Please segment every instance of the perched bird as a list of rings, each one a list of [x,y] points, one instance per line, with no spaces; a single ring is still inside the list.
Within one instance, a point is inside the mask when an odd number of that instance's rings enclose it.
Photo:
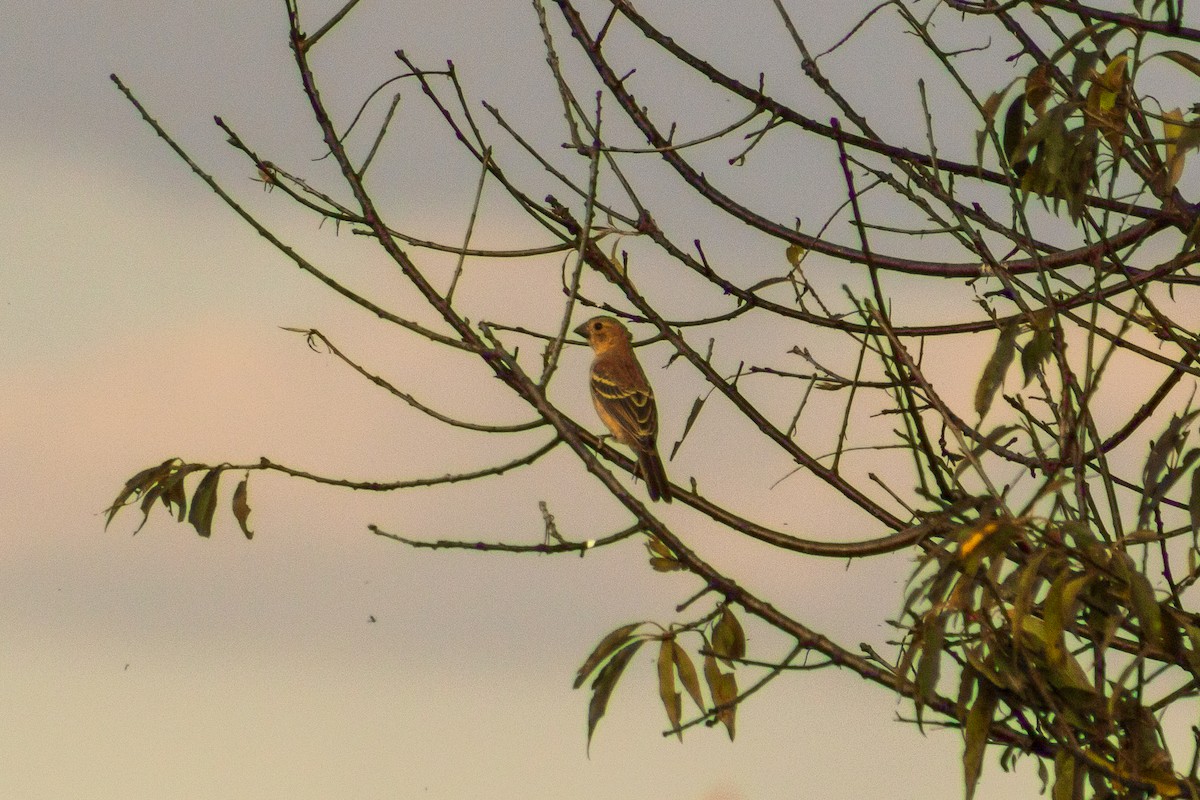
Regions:
[[[645,480],[651,500],[671,502],[670,486],[656,447],[658,420],[654,394],[632,349],[630,332],[617,320],[607,316],[596,316],[574,330],[588,341],[595,353],[590,373],[591,396],[598,415],[617,441],[633,449],[637,457],[637,474]]]

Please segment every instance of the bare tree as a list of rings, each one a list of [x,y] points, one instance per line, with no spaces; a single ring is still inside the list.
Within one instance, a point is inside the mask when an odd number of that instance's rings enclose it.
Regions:
[[[1200,78],[1199,31],[1184,25],[1182,0],[1136,0],[1115,11],[1068,0],[892,0],[875,6],[847,31],[819,33],[833,47],[814,53],[806,18],[780,0],[760,41],[785,41],[790,74],[747,74],[720,64],[744,42],[704,56],[671,21],[624,0],[533,0],[551,81],[564,113],[563,152],[546,151],[499,107],[472,102],[453,65],[426,69],[399,50],[396,76],[369,91],[349,120],[334,117],[309,60],[357,1],[319,25],[302,20],[295,0],[286,0],[291,50],[313,119],[345,185],[325,188],[264,155],[218,117],[216,123],[266,187],[307,213],[371,239],[426,302],[432,322],[357,293],[282,241],[187,155],[116,75],[112,78],[149,125],[236,213],[301,269],[400,332],[442,346],[446,358],[476,359],[529,409],[527,421],[458,419],[394,385],[317,329],[296,332],[417,412],[478,435],[484,452],[500,437],[529,443],[524,455],[455,474],[363,483],[272,462],[203,464],[173,458],[129,478],[107,517],[136,502],[145,517],[157,503],[210,536],[221,476],[238,473],[231,511],[249,538],[248,474],[266,470],[348,489],[388,492],[499,477],[565,449],[625,511],[622,526],[563,537],[547,502],[540,504],[545,528],[528,542],[416,540],[373,526],[373,532],[413,547],[579,554],[632,539],[645,543],[654,570],[688,572],[696,584],[671,621],[627,624],[604,637],[576,675],[576,687],[590,680],[589,738],[624,670],[645,643],[656,645],[660,695],[673,735],[699,723],[722,724],[733,737],[738,704],[783,674],[829,666],[848,671],[912,700],[916,724],[961,727],[966,795],[971,797],[989,744],[1006,768],[1023,755],[1054,781],[1054,798],[1199,795],[1200,727],[1186,769],[1160,720],[1177,702],[1200,693],[1200,617],[1187,608],[1200,572],[1200,449],[1188,444],[1200,412],[1192,407],[1198,352],[1190,315],[1198,208],[1179,191],[1187,152],[1200,144],[1198,115],[1163,105],[1171,81]],[[670,513],[632,480],[637,460],[551,398],[586,393],[583,376],[561,367],[576,324],[599,313],[629,322],[643,344],[670,353],[670,376],[652,371],[651,382],[700,387],[676,441],[667,444]],[[854,559],[906,553],[916,560],[891,653],[832,640],[689,541],[688,526],[705,518],[737,541],[756,540],[788,558]],[[399,86],[419,89],[480,176],[463,190],[474,209],[461,241],[444,243],[402,230],[367,179],[400,106]],[[830,541],[782,532],[776,508],[741,508],[731,487],[744,480],[766,485],[785,477],[832,496],[869,534],[861,541]],[[899,56],[885,69],[918,87],[920,106],[869,99],[834,77],[871,25],[903,31],[923,56],[919,67]],[[541,264],[536,284],[520,286],[548,311],[539,328],[515,323],[502,296],[475,308],[455,292],[483,258]],[[538,233],[521,249],[483,249],[471,241],[485,187],[500,191]],[[824,221],[802,225],[767,188],[799,170],[828,203]],[[762,470],[736,478],[715,458],[685,477],[671,461],[693,436]],[[747,654],[743,621],[773,632],[788,654],[782,659]],[[760,250],[740,254],[722,245],[723,232],[750,229]],[[534,181],[509,165],[525,161],[545,171]],[[917,77],[928,69],[943,85],[935,91]]]

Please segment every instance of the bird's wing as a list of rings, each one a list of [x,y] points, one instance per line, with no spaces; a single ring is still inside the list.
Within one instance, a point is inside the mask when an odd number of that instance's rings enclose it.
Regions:
[[[657,412],[653,393],[637,365],[625,359],[614,358],[610,359],[600,358],[593,365],[591,376],[591,388],[596,401],[627,436],[641,448],[653,448],[657,432]]]

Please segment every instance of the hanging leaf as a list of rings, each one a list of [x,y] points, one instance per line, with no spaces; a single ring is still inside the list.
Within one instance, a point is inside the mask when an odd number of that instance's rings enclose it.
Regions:
[[[188,514],[188,522],[194,526],[200,536],[207,538],[211,536],[211,527],[216,505],[218,481],[222,470],[219,466],[209,470],[200,481],[192,497],[191,508]]]
[[[807,252],[806,248],[799,245],[793,244],[786,249],[786,258],[793,268],[799,268],[801,263]]]
[[[731,740],[735,739],[736,703],[738,695],[736,678],[734,673],[722,673],[714,656],[709,655],[704,658],[703,670],[713,699],[715,714],[718,721],[724,725]]]
[[[1087,95],[1085,119],[1087,123],[1100,129],[1114,152],[1120,153],[1122,148],[1127,110],[1126,90],[1127,86],[1127,75],[1126,70],[1128,57],[1123,54],[1113,59],[1107,66],[1103,72],[1095,75]]]
[[[680,447],[694,424],[707,398],[707,395],[701,397],[697,397],[686,420],[682,435],[679,440],[674,443],[668,460],[673,460]]]
[[[984,128],[976,132],[976,164],[982,168],[983,151],[989,135],[994,130],[995,120],[1000,104],[1007,92],[1009,87],[993,92],[982,105],[982,114],[984,121]]]
[[[680,682],[701,711],[705,710],[697,673],[692,660],[680,645],[672,639],[673,651],[673,659]]]
[[[1042,63],[1035,66],[1027,76],[1024,95],[1026,104],[1040,114],[1051,94],[1051,86],[1048,78],[1049,70],[1049,63]]]
[[[936,689],[940,671],[940,665],[945,635],[945,615],[933,612],[932,619],[927,620],[922,633],[920,660],[917,666],[916,682],[918,690],[917,719],[919,728],[921,725],[921,714],[923,703],[933,699],[936,695]]]
[[[607,704],[618,681],[629,662],[645,640],[637,639],[615,653],[600,671],[592,685],[593,694],[589,703],[587,744],[590,752],[590,743],[596,726],[605,713]]]
[[[1021,351],[1021,364],[1024,377],[1024,386],[1028,386],[1032,379],[1041,372],[1043,364],[1053,351],[1054,342],[1052,332],[1048,326],[1035,327],[1033,336]]]
[[[1164,145],[1164,191],[1169,192],[1174,188],[1181,176],[1184,167],[1186,151],[1178,147],[1178,141],[1184,129],[1183,124],[1183,114],[1180,108],[1164,111],[1162,121]]]
[[[682,741],[682,732],[680,728],[682,717],[681,694],[676,691],[675,676],[676,669],[675,660],[675,645],[673,637],[667,637],[662,640],[657,665],[659,684],[659,694],[667,714],[671,729],[677,734],[678,738]]]
[[[1180,51],[1170,50],[1161,52],[1155,55],[1165,57],[1183,67],[1200,78],[1200,60],[1190,54]]]
[[[600,664],[631,639],[633,634],[643,623],[638,622],[625,625],[614,630],[604,637],[588,657],[578,671],[573,684],[574,689],[580,688],[593,671],[597,669]]]
[[[1082,782],[1076,780],[1076,762],[1066,748],[1061,748],[1055,756],[1055,775],[1052,793],[1052,800],[1075,800],[1082,797]]]
[[[1017,156],[1018,151],[1025,136],[1025,100],[1024,95],[1018,95],[1010,104],[1006,112],[1003,132],[1002,143],[1009,166],[1018,177],[1022,176],[1028,167],[1025,155]]]
[[[731,610],[726,606],[713,630],[712,637],[712,648],[715,655],[723,660],[727,666],[733,666],[733,660],[745,658],[746,646],[745,635],[740,624]]]
[[[1197,539],[1200,538],[1200,467],[1192,470],[1191,481],[1191,491],[1189,505],[1190,522],[1193,535],[1193,548],[1198,547]]]
[[[105,529],[107,528],[118,511],[131,501],[135,495],[141,496],[151,487],[158,483],[170,473],[176,464],[178,458],[170,458],[158,465],[143,470],[128,479],[111,506],[106,511]]]
[[[963,758],[965,793],[966,800],[972,800],[981,772],[983,758],[988,740],[989,729],[993,718],[997,700],[997,695],[991,684],[979,679],[976,698],[967,715],[963,730],[964,734],[964,747]]]
[[[1019,326],[1016,321],[1011,321],[1001,330],[995,350],[986,365],[976,389],[974,405],[976,413],[982,418],[990,407],[996,393],[1003,384],[1004,378],[1015,352],[1015,339]]]
[[[248,474],[237,484],[232,500],[232,511],[247,539],[252,539],[253,533],[248,526],[248,517],[251,510],[247,502],[248,484]]]

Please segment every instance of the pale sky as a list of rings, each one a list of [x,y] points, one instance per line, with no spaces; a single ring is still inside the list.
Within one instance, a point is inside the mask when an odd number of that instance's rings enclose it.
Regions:
[[[779,681],[741,707],[736,743],[718,729],[693,729],[681,743],[664,737],[649,647],[628,670],[586,755],[586,693],[569,689],[575,671],[602,635],[627,621],[671,619],[672,608],[696,589],[687,577],[651,572],[639,542],[578,558],[416,552],[368,533],[369,522],[411,537],[538,541],[538,499],[546,499],[569,537],[625,523],[566,452],[506,482],[378,498],[354,495],[258,474],[250,478],[253,542],[242,538],[223,500],[210,541],[157,512],[136,537],[137,514],[121,515],[105,532],[102,513],[127,476],[175,454],[189,461],[253,461],[262,456],[327,474],[379,481],[434,475],[495,458],[467,437],[434,438],[439,430],[280,327],[317,327],[396,382],[467,416],[484,417],[494,397],[465,387],[437,352],[386,330],[306,277],[246,227],[156,139],[107,79],[115,71],[203,165],[308,253],[401,308],[406,292],[364,240],[334,232],[261,190],[210,120],[218,113],[267,157],[325,177],[319,142],[291,69],[282,3],[275,0],[8,2],[0,32],[0,225],[0,619],[0,796],[16,798],[518,798],[739,800],[960,797],[960,735],[896,722],[912,708],[848,673],[808,671]],[[429,67],[453,58],[471,98],[490,100],[551,149],[564,139],[533,12],[527,3],[364,0],[316,64],[330,105],[346,116],[381,77],[400,71],[392,53],[400,47]],[[780,557],[726,542],[697,522],[694,535],[709,554],[813,627],[850,644],[887,641],[910,565],[907,554],[852,564]],[[429,119],[417,86],[405,83],[400,126],[379,156],[381,189],[412,233],[455,242],[465,225],[475,174]],[[778,459],[734,496],[804,536],[856,539],[872,534],[802,475],[770,489],[789,469]],[[760,68],[741,25],[770,26],[770,2],[753,3],[718,31],[727,3],[689,2],[692,30],[744,44],[709,54],[747,75]],[[666,447],[678,437],[698,384],[660,369],[669,353],[651,349],[641,357],[659,385]],[[711,427],[668,468],[674,474],[742,475],[759,466],[721,449]],[[757,168],[775,170],[795,216],[817,215],[821,193],[782,185],[831,165],[824,151],[818,163],[799,152]],[[584,390],[587,354],[572,348],[556,402],[598,430]],[[528,277],[520,264],[468,275],[467,297],[484,304]],[[1004,776],[989,754],[980,799],[1033,793],[1032,768]],[[498,206],[481,232],[494,246],[518,246],[524,230]],[[867,55],[830,66],[859,76],[864,94],[893,80]],[[779,655],[780,642],[751,628],[751,655]],[[812,34],[822,50],[848,28],[845,16]],[[535,299],[503,299],[517,317],[547,313]],[[311,29],[341,3],[303,3]],[[797,4],[817,20],[836,3]],[[777,357],[805,334],[766,344]]]

